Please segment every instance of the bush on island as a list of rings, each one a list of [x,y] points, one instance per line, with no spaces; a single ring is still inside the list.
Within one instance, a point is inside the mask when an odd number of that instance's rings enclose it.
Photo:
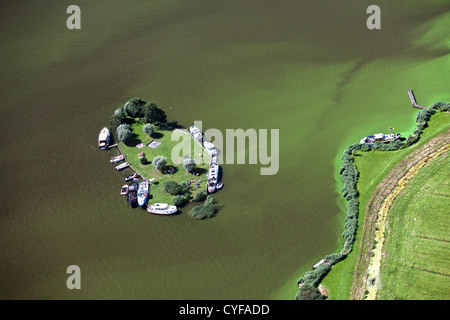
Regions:
[[[117,108],[119,109],[116,109],[112,117],[115,120],[121,123],[126,117],[126,116],[122,108]]]
[[[164,169],[167,164],[167,159],[163,156],[157,156],[153,159],[152,163],[155,169],[159,170],[160,172]]]
[[[164,111],[158,107],[156,103],[151,102],[143,108],[143,117],[147,123],[154,123],[152,124],[161,123],[166,123],[167,121],[167,117]]]
[[[152,136],[154,133],[154,126],[152,124],[148,123],[143,126],[143,132],[150,136]]]
[[[147,160],[145,156],[144,156],[140,158],[139,159],[141,164],[143,165],[147,164]]]
[[[187,158],[183,160],[183,165],[184,169],[188,171],[188,172],[192,172],[195,168],[196,164],[194,159],[190,158]]]
[[[144,114],[144,109],[146,102],[140,98],[135,97],[131,99],[124,105],[123,110],[127,116],[134,118],[138,117],[142,117]]]
[[[205,189],[200,191],[199,191],[194,195],[193,200],[195,202],[200,202],[206,199],[207,195],[208,197],[207,190]]]
[[[132,134],[131,133],[130,126],[127,124],[121,124],[117,129],[118,140],[122,142],[124,142],[129,138],[130,138]]]
[[[185,194],[183,195],[178,195],[173,198],[173,205],[177,206],[178,207],[182,207],[189,203],[189,194]]]
[[[164,190],[168,193],[175,196],[180,195],[187,195],[189,190],[187,186],[178,184],[176,181],[171,180],[164,182]]]
[[[209,204],[205,203],[204,205],[201,205],[193,207],[187,214],[190,218],[197,219],[203,219],[213,217],[217,210],[217,208],[215,204]]]

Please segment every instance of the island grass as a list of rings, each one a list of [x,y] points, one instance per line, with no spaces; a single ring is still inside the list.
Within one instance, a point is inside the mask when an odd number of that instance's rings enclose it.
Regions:
[[[342,261],[334,265],[332,269],[327,276],[323,279],[322,283],[327,289],[329,299],[342,300],[348,300],[350,297],[350,291],[352,284],[355,265],[357,260],[363,221],[364,221],[365,211],[366,206],[371,193],[380,182],[385,175],[400,161],[407,155],[434,137],[450,129],[450,114],[444,113],[438,113],[432,116],[428,123],[428,127],[424,129],[418,142],[409,148],[393,151],[382,151],[356,152],[355,161],[360,175],[357,186],[359,192],[360,210],[358,220],[358,228],[355,241],[352,252]]]
[[[130,124],[133,135],[126,143],[120,142],[119,144],[129,164],[145,178],[149,180],[154,177],[152,182],[148,204],[151,204],[159,202],[173,204],[173,196],[165,192],[163,186],[166,181],[172,180],[179,183],[186,182],[192,179],[197,180],[202,179],[198,188],[195,185],[191,186],[191,196],[193,196],[198,192],[206,188],[206,174],[208,170],[210,159],[208,155],[204,153],[202,164],[198,163],[194,172],[200,175],[194,176],[183,168],[183,164],[175,165],[172,163],[171,156],[172,150],[179,142],[178,138],[184,134],[180,132],[172,129],[162,129],[155,126],[155,131],[152,137],[144,133],[142,129],[145,123],[136,119]],[[163,156],[167,158],[167,166],[171,166],[175,167],[175,173],[171,174],[161,172],[153,167],[151,162],[155,156]],[[139,148],[136,146],[141,143],[145,145],[154,140],[162,142],[157,148],[151,148],[146,146]],[[143,165],[138,157],[140,152],[144,152],[147,162]],[[194,158],[194,140],[191,136],[192,142],[192,148],[190,157]],[[171,141],[173,136],[175,141]]]
[[[449,183],[450,161],[448,155],[444,153],[421,170],[406,187],[400,196],[396,198],[389,213],[385,253],[381,269],[381,282],[382,286],[378,293],[377,299],[387,300],[400,299],[414,300],[437,299],[449,300],[450,296],[450,284],[448,280],[448,255],[450,251],[450,236],[448,230],[449,221],[448,210],[450,202]]]

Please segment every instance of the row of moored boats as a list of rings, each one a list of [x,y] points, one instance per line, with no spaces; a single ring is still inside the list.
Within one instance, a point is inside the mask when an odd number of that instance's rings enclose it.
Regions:
[[[217,160],[217,151],[215,147],[211,142],[204,140],[201,130],[194,126],[190,126],[189,130],[191,134],[198,142],[202,144],[206,152],[211,156],[211,160],[209,168],[207,175],[207,189],[208,193],[214,193],[217,189],[221,189],[223,187],[223,183],[219,182],[219,166]]]
[[[145,179],[138,184],[140,176],[136,173],[135,173],[123,178],[125,182],[133,180],[133,183],[123,185],[121,189],[121,195],[126,197],[127,203],[133,208],[139,206],[147,209],[148,212],[155,214],[172,214],[177,212],[177,207],[166,203],[157,203],[146,206],[149,198],[151,184]],[[106,150],[109,148],[110,138],[110,133],[107,127],[105,127],[99,132],[98,144],[99,150]],[[114,157],[109,161],[112,163],[118,163],[125,160],[125,155],[122,154]],[[128,162],[121,163],[114,168],[117,170],[121,170],[129,166]]]

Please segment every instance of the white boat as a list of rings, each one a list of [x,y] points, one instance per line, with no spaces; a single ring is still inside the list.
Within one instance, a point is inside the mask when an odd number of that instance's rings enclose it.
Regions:
[[[210,193],[212,193],[216,191],[216,188],[218,180],[219,166],[218,164],[214,162],[210,166],[207,177],[207,191]]]
[[[218,183],[216,187],[218,189],[222,189],[223,185],[223,183]]]
[[[134,179],[134,178],[138,179],[139,177],[140,176],[136,173],[132,174],[134,175],[130,175],[128,176],[123,178],[124,181],[129,181]]]
[[[399,139],[401,136],[401,134],[394,134],[396,133],[386,135],[382,133],[378,133],[367,137],[365,137],[359,141],[362,144],[366,144],[371,145],[375,143],[376,142],[384,142],[382,143],[388,142]]]
[[[121,192],[121,196],[123,196],[127,195],[128,191],[128,185],[124,185],[123,187],[122,185]]]
[[[149,184],[147,180],[143,180],[139,185],[138,191],[137,194],[138,203],[141,207],[144,206],[147,201],[148,197],[149,188]]]
[[[117,156],[112,158],[110,161],[112,163],[116,163],[121,161],[125,159],[125,155],[122,154],[122,155]]]
[[[116,170],[121,170],[129,166],[130,165],[126,162],[124,163],[123,163],[115,167]]]
[[[155,203],[155,204],[148,206],[147,211],[150,213],[157,214],[161,214],[165,215],[172,214],[177,212],[177,207],[173,205],[170,205],[166,203]]]
[[[191,134],[196,140],[201,142],[203,138],[203,136],[199,128],[198,128],[194,126],[190,126],[189,130]]]
[[[205,149],[210,156],[215,156],[217,153],[217,151],[215,147],[212,143],[208,141],[204,141],[204,145]]]
[[[98,139],[98,145],[99,149],[108,149],[109,144],[110,140],[110,133],[107,127],[105,127],[100,131]]]

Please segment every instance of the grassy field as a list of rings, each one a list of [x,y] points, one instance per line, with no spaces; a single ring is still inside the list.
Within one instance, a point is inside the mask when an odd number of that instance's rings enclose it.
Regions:
[[[401,150],[384,152],[378,151],[364,152],[359,152],[355,158],[355,162],[360,173],[360,177],[358,183],[358,190],[360,194],[360,212],[358,220],[359,226],[353,250],[346,259],[334,266],[330,272],[321,283],[327,288],[330,299],[345,300],[349,299],[349,294],[352,282],[355,265],[358,255],[359,242],[361,234],[361,225],[364,220],[364,211],[368,200],[372,191],[380,182],[385,175],[402,159],[408,154],[434,137],[447,130],[450,129],[450,114],[442,113],[436,113],[431,119],[421,136],[420,140],[414,146]]]
[[[400,196],[396,198],[389,213],[385,253],[381,270],[381,289],[379,289],[377,298],[382,300],[403,299],[411,300],[440,299],[448,300],[450,296],[450,287],[448,267],[450,250],[450,235],[448,227],[450,220],[448,214],[450,203],[449,179],[450,175],[450,162],[449,155],[445,153],[421,169],[411,182],[407,185]]]
[[[206,174],[209,167],[210,158],[204,151],[203,156],[203,163],[197,163],[196,168],[194,172],[199,174],[199,176],[193,176],[184,169],[182,164],[174,165],[171,159],[171,154],[174,147],[181,141],[182,133],[176,130],[162,130],[155,127],[155,132],[152,138],[143,132],[142,128],[145,123],[137,121],[130,125],[133,135],[126,143],[120,142],[120,146],[125,155],[128,162],[134,168],[144,177],[148,179],[154,178],[155,179],[152,183],[148,204],[159,202],[172,204],[173,196],[165,192],[163,186],[165,181],[173,180],[179,183],[186,182],[193,179],[198,181],[201,178],[198,189],[195,185],[191,186],[191,195],[193,196],[197,192],[206,188]],[[152,164],[152,159],[157,156],[162,156],[166,157],[168,161],[167,166],[171,166],[175,167],[175,173],[171,174],[161,172],[155,169]],[[145,145],[151,142],[152,140],[156,140],[162,143],[154,149],[146,146],[139,148],[136,146],[141,143]],[[144,151],[147,163],[141,164],[138,154]],[[191,153],[187,156],[194,158],[194,139],[189,136],[192,141]]]

